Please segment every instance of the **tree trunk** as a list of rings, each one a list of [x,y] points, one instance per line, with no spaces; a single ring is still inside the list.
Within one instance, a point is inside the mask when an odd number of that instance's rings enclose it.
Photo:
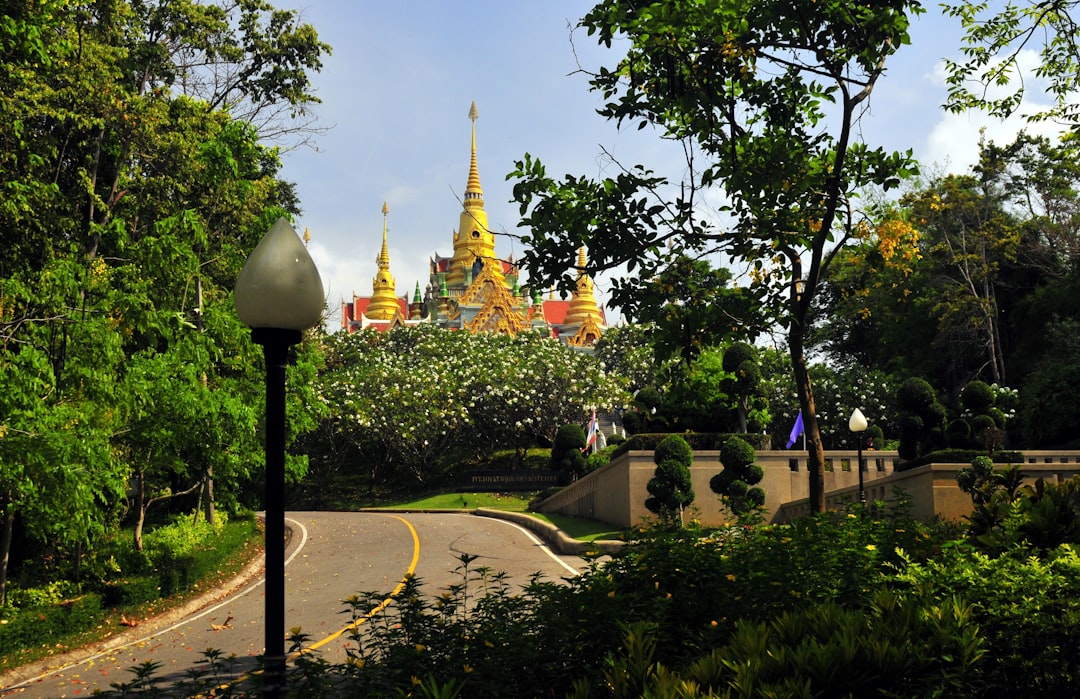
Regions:
[[[807,465],[809,473],[809,501],[811,512],[817,513],[825,511],[824,484],[824,452],[820,436],[819,425],[816,418],[816,410],[812,387],[801,343],[791,341],[791,358],[800,406],[803,418],[804,437],[808,454]]]
[[[137,519],[134,531],[134,542],[135,550],[139,552],[143,551],[143,529],[146,511],[144,487],[144,474],[140,469],[136,475],[137,482],[136,491],[136,515]]]
[[[216,513],[213,488],[213,469],[212,465],[208,465],[204,485],[205,489],[204,512],[205,521],[212,526],[216,526]]]
[[[216,515],[213,485],[213,466],[208,464],[205,475],[204,506],[204,515],[207,523],[216,527]],[[196,322],[197,328],[200,333],[204,332],[203,291],[201,277],[196,277],[196,301],[197,305],[196,316]],[[204,369],[200,374],[200,382],[203,388],[207,388],[208,382],[207,374]]]
[[[12,507],[9,499],[5,498],[2,514],[3,519],[0,531],[0,606],[7,605],[6,590],[7,574],[13,529],[14,515],[14,507]]]

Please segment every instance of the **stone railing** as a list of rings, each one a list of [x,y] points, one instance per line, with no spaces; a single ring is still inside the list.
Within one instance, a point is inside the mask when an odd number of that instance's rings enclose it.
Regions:
[[[652,451],[632,451],[621,455],[605,466],[587,475],[540,503],[538,511],[593,519],[627,529],[653,517],[644,505],[647,494],[646,484],[654,475],[655,465]],[[912,501],[912,514],[926,521],[937,516],[958,520],[971,511],[971,499],[956,486],[955,475],[966,464],[935,464],[897,473],[893,471],[899,457],[892,451],[864,451],[864,491],[868,502],[894,500],[899,489]],[[766,521],[787,521],[809,513],[809,483],[806,451],[758,451],[757,461],[765,473],[761,486],[766,492]],[[708,527],[728,522],[731,518],[709,486],[709,480],[722,469],[718,451],[697,451],[690,470],[695,499],[688,515]],[[826,451],[825,491],[827,509],[838,509],[858,498],[857,452],[851,451]],[[1030,480],[1041,477],[1055,482],[1080,474],[1080,452],[1048,451],[1024,451],[1023,475]]]

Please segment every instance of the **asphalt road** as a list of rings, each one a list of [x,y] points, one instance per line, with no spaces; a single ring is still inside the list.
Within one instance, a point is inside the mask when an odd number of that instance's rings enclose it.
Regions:
[[[286,515],[292,533],[286,552],[286,629],[299,626],[328,661],[343,660],[347,634],[341,633],[350,620],[342,600],[354,594],[366,592],[391,593],[409,572],[424,580],[424,590],[433,596],[462,579],[458,569],[463,554],[477,557],[469,565],[507,574],[514,585],[525,585],[535,572],[552,581],[566,578],[584,567],[580,558],[555,555],[531,533],[505,520],[454,513],[411,513],[405,514],[303,512]],[[88,649],[7,675],[0,696],[63,698],[89,696],[94,689],[132,680],[131,668],[148,661],[160,663],[158,675],[173,680],[203,661],[202,651],[211,647],[237,656],[235,671],[242,672],[255,667],[255,658],[263,652],[263,573],[253,569],[256,575],[222,598],[185,611],[183,618],[146,620],[118,646]]]

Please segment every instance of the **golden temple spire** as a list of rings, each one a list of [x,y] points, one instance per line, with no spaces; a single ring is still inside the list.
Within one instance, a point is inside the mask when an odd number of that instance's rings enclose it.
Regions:
[[[473,270],[475,264],[479,261],[485,266],[491,264],[496,266],[495,271],[498,277],[503,275],[500,262],[496,259],[494,235],[489,228],[477,166],[476,125],[478,114],[475,102],[472,101],[468,116],[472,123],[471,130],[471,144],[469,172],[463,200],[463,209],[459,216],[459,227],[454,236],[454,252],[448,267],[446,282],[451,287],[459,288],[466,285],[466,270]]]
[[[387,219],[389,211],[388,204],[384,201],[382,211],[384,218],[383,222],[382,245],[380,252],[377,258],[377,263],[380,270],[389,269],[389,255],[387,237]]]
[[[584,247],[579,249],[577,264],[578,275],[574,292],[564,321],[564,325],[579,325],[589,321],[601,324],[603,319],[598,307],[595,297],[593,281],[586,272],[587,261]]]
[[[483,207],[483,194],[478,173],[476,143],[476,130],[475,123],[479,116],[475,101],[472,101],[468,116],[472,123],[471,134],[471,157],[469,173],[465,193],[465,208]]]
[[[303,236],[303,241],[306,248],[309,244],[311,239],[310,229],[306,226]]]
[[[378,270],[373,280],[373,293],[365,313],[370,320],[392,320],[396,314],[400,312],[400,308],[395,289],[395,280],[390,271],[390,261],[388,245],[387,220],[389,211],[388,204],[384,201],[382,211],[384,219],[383,224],[382,246],[377,259]]]

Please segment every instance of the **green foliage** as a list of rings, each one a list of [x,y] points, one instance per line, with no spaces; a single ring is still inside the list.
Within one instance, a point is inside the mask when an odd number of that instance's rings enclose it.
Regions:
[[[658,444],[654,453],[654,461],[658,464],[665,461],[673,460],[688,467],[693,462],[693,453],[691,448],[684,438],[677,435],[669,435]]]
[[[1079,115],[1072,96],[1080,55],[1075,40],[1077,2],[1069,0],[1049,4],[1042,2],[1010,2],[1002,5],[967,1],[954,1],[943,5],[948,16],[959,19],[964,30],[961,52],[962,60],[945,60],[948,92],[947,109],[958,112],[976,108],[1002,118],[1012,114],[1021,106],[1028,78],[1036,77],[1048,82],[1053,104],[1025,117],[1031,121],[1052,120],[1075,124]],[[1027,54],[1037,51],[1038,57],[1033,76],[1027,75]]]
[[[557,470],[568,480],[572,480],[586,473],[586,459],[582,451],[586,448],[587,439],[584,431],[578,424],[568,424],[559,428],[551,452],[549,466],[553,469]]]
[[[1055,349],[1041,357],[1036,363],[1020,397],[1020,417],[1024,440],[1032,449],[1067,444],[1076,438],[1075,426],[1080,418],[1080,413],[1075,397],[1080,394],[1080,363],[1074,361],[1080,351],[1080,322],[1076,319],[1062,320],[1048,327],[1044,339],[1045,345]]]
[[[554,448],[563,451],[570,449],[575,449],[579,451],[585,447],[587,441],[585,433],[581,426],[576,424],[567,424],[559,428],[554,441]]]
[[[189,591],[194,581],[215,579],[238,561],[246,561],[244,550],[262,538],[253,517],[239,518],[212,527],[202,522],[194,525],[188,515],[171,523],[151,530],[147,535],[147,549],[144,554],[134,555],[126,537],[115,535],[99,544],[86,565],[86,573],[81,582],[61,581],[38,587],[12,589],[7,606],[0,605],[0,643],[5,649],[6,659],[16,660],[23,652],[62,642],[66,645],[81,633],[101,626],[119,611],[130,612],[166,596]]]
[[[601,692],[582,692],[583,684],[573,696],[624,699],[645,696],[799,697],[808,696],[932,696],[944,687],[961,688],[970,684],[986,648],[969,606],[953,599],[935,607],[916,599],[882,592],[873,601],[869,613],[845,609],[834,603],[783,614],[768,622],[738,622],[729,642],[695,658],[682,672],[672,671],[654,661],[657,641],[649,624],[634,624],[626,630],[623,647],[607,661]]]
[[[667,431],[673,431],[674,427],[700,432],[727,429],[727,418],[734,406],[734,396],[730,394],[728,384],[733,375],[722,367],[722,352],[716,348],[703,348],[688,366],[681,366],[670,374],[670,384],[662,404],[663,415],[670,417],[671,426]],[[651,417],[651,413],[645,412],[646,417]]]
[[[656,352],[653,347],[656,331],[655,327],[643,324],[631,323],[608,328],[594,346],[594,354],[608,373],[625,378],[628,382],[628,390],[632,392],[645,387],[655,385],[665,364],[656,361]]]
[[[538,284],[572,288],[573,278],[559,265],[583,244],[590,250],[590,271],[626,268],[612,283],[611,302],[635,318],[642,293],[676,261],[720,253],[747,265],[753,283],[749,293],[760,314],[789,329],[788,346],[799,405],[810,405],[810,382],[805,370],[805,339],[817,286],[835,256],[825,253],[855,233],[857,219],[851,204],[866,188],[891,188],[917,170],[909,153],[890,153],[854,140],[854,124],[893,53],[909,42],[909,18],[924,11],[920,2],[902,1],[866,4],[855,11],[839,0],[810,3],[702,3],[691,0],[652,4],[603,0],[578,23],[603,46],[619,48],[614,63],[594,71],[590,87],[605,100],[598,113],[616,122],[656,127],[661,136],[682,142],[687,155],[686,180],[676,183],[642,165],[620,169],[618,175],[598,181],[569,175],[559,181],[550,178],[543,163],[527,154],[515,164],[513,193],[529,233],[523,263]],[[812,473],[821,474],[823,462],[816,416],[806,415]],[[816,511],[825,508],[819,479],[811,476],[811,505]],[[701,201],[724,201],[721,211],[702,216]],[[681,194],[673,199],[665,194],[673,189]]]
[[[691,484],[690,467],[693,461],[693,453],[689,444],[680,435],[669,435],[658,444],[654,453],[654,461],[657,465],[653,477],[648,482],[646,487],[650,496],[644,503],[649,510],[660,517],[661,521],[670,526],[683,524],[683,510],[694,502],[694,494]]]
[[[1061,546],[1042,559],[1021,555],[990,558],[962,544],[939,540],[900,510],[888,520],[843,513],[814,516],[782,526],[730,527],[710,532],[662,528],[643,530],[636,541],[577,577],[558,582],[534,579],[520,589],[463,554],[457,583],[437,593],[425,591],[421,580],[411,577],[388,605],[385,594],[365,591],[346,601],[346,614],[356,623],[350,632],[349,661],[331,666],[311,651],[288,677],[292,694],[316,686],[318,696],[345,697],[454,694],[482,697],[561,696],[584,697],[689,696],[881,696],[1033,699],[1045,696],[1068,696],[1080,668],[1072,650],[1080,640],[1080,563],[1072,546]],[[233,696],[256,696],[260,689],[243,683],[232,687]],[[157,690],[130,688],[126,696],[161,696]],[[293,639],[298,650],[306,640],[301,634]],[[154,671],[145,671],[143,681],[154,681]]]
[[[978,625],[986,642],[986,660],[979,668],[978,680],[966,695],[1000,699],[1018,697],[1063,696],[1072,692],[1080,669],[1080,659],[1063,649],[1076,647],[1080,640],[1080,614],[1075,595],[1076,580],[1080,580],[1080,563],[1074,547],[1064,546],[1053,551],[1046,558],[1030,557],[1023,553],[991,557],[961,546],[943,548],[940,555],[921,562],[907,561],[899,568],[889,586],[909,590],[930,604],[939,604],[956,597],[977,602],[972,621]]]
[[[897,391],[897,404],[901,412],[900,421],[900,443],[898,451],[901,459],[912,460],[943,444],[946,411],[939,401],[933,388],[926,380],[916,377],[910,377],[901,384]]]
[[[655,350],[657,364],[673,359],[689,367],[706,348],[716,346],[734,336],[755,338],[765,324],[754,291],[743,287],[730,287],[732,272],[723,268],[714,269],[707,260],[679,254],[669,261],[659,275],[641,285],[633,301],[633,310],[625,309],[636,321],[652,326],[651,343]]]
[[[84,593],[51,606],[19,609],[0,607],[0,619],[6,623],[0,624],[0,642],[7,653],[53,643],[69,634],[77,634],[92,628],[102,621],[102,596],[94,593]]]
[[[618,447],[618,444],[610,444],[587,456],[585,468],[586,472],[591,472],[600,468],[608,464],[611,460],[613,455]]]
[[[1080,544],[1080,476],[1059,484],[1049,483],[1040,478],[1031,485],[1023,485],[1019,467],[1014,467],[999,473],[988,472],[985,460],[972,464],[971,473],[961,472],[958,477],[964,476],[963,488],[972,495],[974,510],[969,519],[969,538],[979,549],[996,556],[1013,551],[1028,552],[1035,555],[1045,555],[1066,544]]]
[[[60,556],[91,551],[117,528],[133,478],[149,499],[201,483],[230,509],[246,499],[261,467],[261,447],[254,430],[261,404],[257,355],[232,307],[231,288],[244,259],[274,219],[297,208],[292,187],[278,179],[278,150],[260,143],[261,134],[287,141],[308,126],[296,122],[315,100],[309,77],[328,48],[294,11],[279,11],[263,0],[208,5],[194,2],[77,4],[44,0],[7,6],[0,27],[0,182],[0,378],[5,388],[0,401],[0,503],[5,529],[17,523],[32,541],[52,545]],[[0,600],[10,559],[15,568],[25,563],[0,550]],[[302,431],[308,411],[297,411],[292,400],[293,426]]]
[[[723,469],[709,480],[710,489],[721,496],[727,508],[743,522],[754,518],[752,513],[757,512],[765,503],[765,491],[756,485],[763,479],[764,471],[756,462],[756,453],[753,447],[741,437],[728,437],[721,448],[720,459]]]
[[[960,394],[960,400],[963,407],[967,410],[977,414],[981,414],[985,413],[993,406],[995,399],[995,394],[987,383],[980,381],[973,381],[964,386]]]

